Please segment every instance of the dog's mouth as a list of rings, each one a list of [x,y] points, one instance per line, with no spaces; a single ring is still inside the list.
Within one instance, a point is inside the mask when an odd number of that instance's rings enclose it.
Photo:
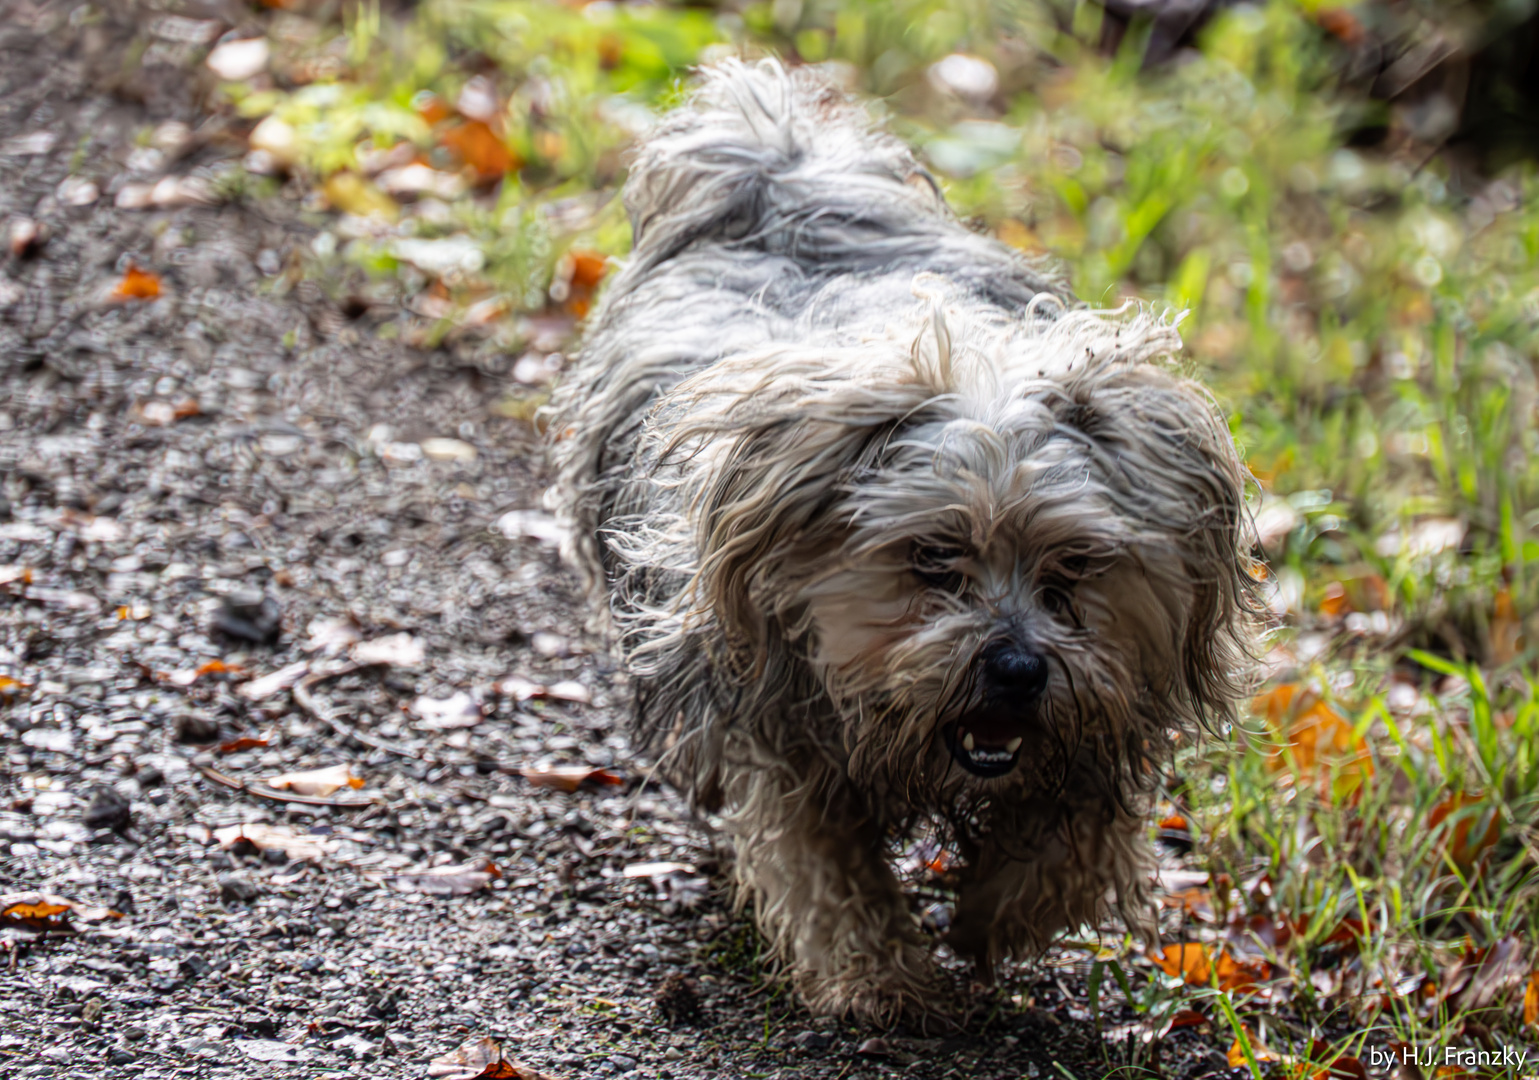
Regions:
[[[954,760],[966,771],[981,778],[997,778],[1013,771],[1019,762],[1026,727],[1019,716],[999,710],[970,712],[942,729],[942,736]]]

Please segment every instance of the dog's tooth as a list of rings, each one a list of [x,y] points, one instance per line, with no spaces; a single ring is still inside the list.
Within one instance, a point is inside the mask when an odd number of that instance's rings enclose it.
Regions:
[[[1014,737],[1007,743],[1005,748],[1007,752],[1013,754],[1020,748],[1023,742],[1023,737]]]
[[[963,740],[963,748],[970,753],[975,750],[975,740],[973,734],[969,732],[965,736]]]

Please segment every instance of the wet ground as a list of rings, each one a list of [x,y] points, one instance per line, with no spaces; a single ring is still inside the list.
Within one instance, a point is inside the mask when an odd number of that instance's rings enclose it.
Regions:
[[[257,17],[242,5],[91,8],[14,2],[0,23],[0,213],[10,245],[0,260],[0,883],[11,915],[0,936],[0,1072],[13,1077],[424,1076],[431,1060],[487,1035],[510,1056],[555,1077],[1005,1077],[1104,1074],[1129,1051],[1099,1049],[1073,955],[1059,955],[984,996],[968,1031],[945,1039],[865,1030],[805,1015],[771,977],[751,930],[731,912],[709,838],[672,793],[649,784],[618,730],[627,690],[584,627],[584,601],[550,542],[538,438],[527,418],[537,392],[511,378],[512,361],[472,335],[418,346],[397,299],[306,274],[320,217],[295,185],[252,200],[233,187],[244,145],[235,120],[204,108],[208,86],[192,58],[203,36]],[[273,776],[339,765],[363,784],[270,786]],[[1214,1067],[1196,1039],[1165,1065],[1189,1076]],[[35,899],[29,927],[13,895],[40,891],[82,905],[66,915]],[[156,276],[159,296],[132,295],[135,271]]]

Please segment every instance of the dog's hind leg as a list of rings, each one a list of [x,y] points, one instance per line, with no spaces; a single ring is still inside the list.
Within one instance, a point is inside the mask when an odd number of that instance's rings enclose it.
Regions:
[[[831,765],[817,763],[797,776],[784,760],[777,765],[737,766],[727,778],[728,801],[735,808],[728,820],[735,839],[740,904],[753,906],[761,931],[789,966],[794,984],[811,1011],[889,1024],[899,1019],[945,1026],[950,984],[937,970],[884,855],[883,831]]]

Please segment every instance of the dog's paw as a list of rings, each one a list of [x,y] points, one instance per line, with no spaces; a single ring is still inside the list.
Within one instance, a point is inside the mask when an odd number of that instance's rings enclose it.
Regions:
[[[811,1011],[885,1028],[901,1023],[924,1034],[948,1033],[960,1030],[964,1012],[952,981],[928,963],[917,971],[891,970],[825,977],[808,976],[798,980],[801,995]]]

